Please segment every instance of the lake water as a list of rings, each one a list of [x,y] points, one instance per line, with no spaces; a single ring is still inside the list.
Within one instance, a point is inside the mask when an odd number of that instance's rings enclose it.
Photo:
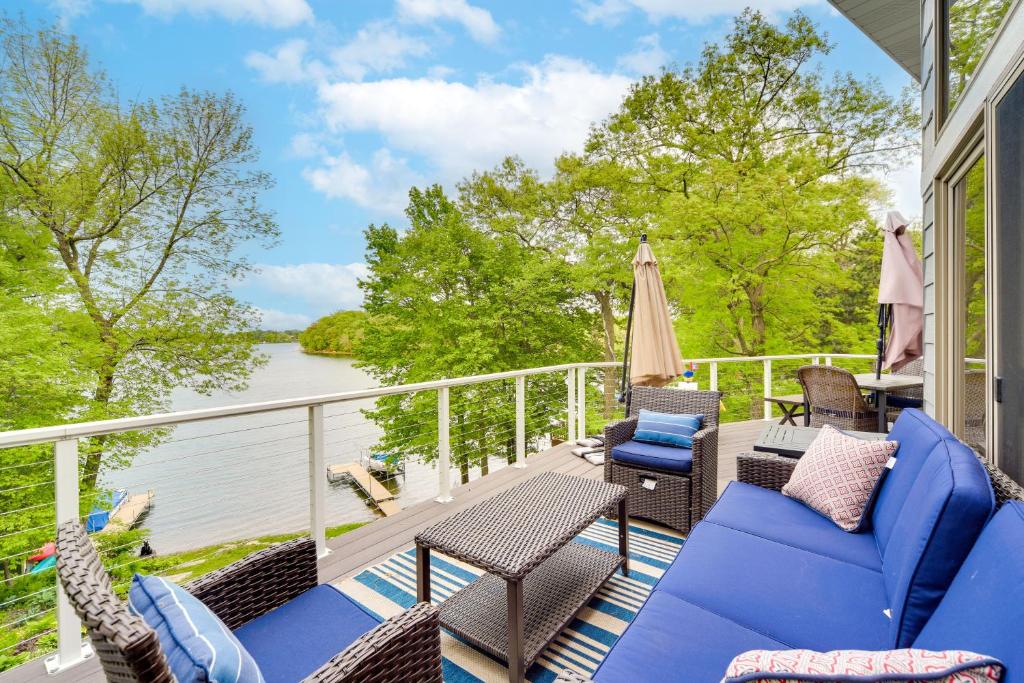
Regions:
[[[169,552],[259,535],[308,529],[309,519],[309,477],[305,408],[183,425],[175,429],[168,442],[138,456],[130,469],[110,473],[104,480],[105,485],[135,492],[154,490],[154,503],[143,523],[151,532],[151,543],[158,552]],[[303,354],[297,344],[261,344],[270,361],[252,375],[247,391],[203,396],[190,391],[176,391],[172,398],[174,411],[258,402],[376,387],[374,379],[355,367],[351,359]],[[326,463],[357,462],[363,450],[373,447],[380,430],[361,416],[358,409],[372,407],[372,399],[325,406]],[[380,515],[351,483],[328,484],[326,505],[328,525],[373,520]],[[401,507],[436,496],[437,473],[433,466],[408,461],[405,473],[386,484],[396,488]],[[492,462],[492,470],[505,465],[501,460]]]

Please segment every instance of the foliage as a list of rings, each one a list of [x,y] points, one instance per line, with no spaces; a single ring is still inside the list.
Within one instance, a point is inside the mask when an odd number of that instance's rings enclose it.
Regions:
[[[353,356],[356,346],[362,338],[366,315],[364,311],[339,311],[321,318],[313,323],[298,336],[303,352],[312,353]]]
[[[249,341],[237,333],[250,329],[256,313],[230,296],[227,284],[251,268],[236,248],[244,242],[269,243],[277,233],[271,216],[258,207],[259,194],[271,184],[267,175],[253,168],[257,155],[241,104],[233,96],[183,91],[165,98],[122,105],[110,83],[92,68],[76,40],[50,28],[38,29],[7,19],[0,30],[0,175],[4,177],[6,222],[45,246],[67,289],[52,305],[66,308],[76,359],[86,374],[85,400],[76,408],[76,417],[99,420],[165,409],[171,388],[185,386],[201,392],[240,388],[259,359]],[[140,446],[152,444],[161,432],[94,439],[83,447],[86,486],[95,485],[102,469],[126,465]]]
[[[243,334],[246,340],[255,344],[292,343],[299,341],[300,330],[252,330]]]
[[[947,33],[948,37],[947,84],[947,104],[949,111],[953,108],[967,86],[988,46],[1009,9],[1012,4],[1012,0],[956,0],[952,2],[945,0],[948,7],[948,20]]]
[[[470,216],[437,185],[423,190],[412,188],[407,213],[411,226],[403,235],[387,225],[367,228],[369,276],[361,282],[368,316],[362,341],[355,347],[358,363],[386,386],[554,364],[591,355],[597,349],[592,333],[595,317],[578,299],[564,276],[558,259],[540,257],[512,235],[487,233],[472,226]],[[464,478],[471,463],[486,467],[486,455],[512,456],[514,394],[510,383],[488,383],[451,390],[452,461],[462,467]],[[380,448],[430,460],[436,457],[436,392],[423,393],[381,398],[368,416],[386,427]],[[564,391],[564,376],[531,379],[527,390],[536,398]],[[528,439],[550,432],[551,414],[532,411],[527,421]]]

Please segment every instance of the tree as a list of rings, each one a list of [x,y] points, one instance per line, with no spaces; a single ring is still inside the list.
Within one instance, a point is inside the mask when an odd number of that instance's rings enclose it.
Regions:
[[[364,311],[338,311],[316,321],[299,335],[299,341],[303,350],[308,353],[320,353],[350,356],[354,354],[355,348],[362,338],[366,315]]]
[[[486,233],[471,224],[462,208],[447,197],[438,185],[424,190],[412,188],[407,213],[411,228],[403,234],[388,226],[371,226],[366,230],[369,276],[361,282],[368,316],[362,341],[355,347],[359,364],[385,385],[392,385],[555,364],[577,359],[595,351],[593,314],[586,310],[563,275],[558,259],[543,258],[512,236]],[[491,383],[452,389],[450,398],[452,458],[467,479],[471,463],[486,468],[487,456],[513,457],[514,396],[511,383]],[[436,398],[433,391],[380,399],[370,417],[386,428],[381,447],[390,452],[402,452],[430,460],[436,457]],[[527,412],[528,439],[551,432],[551,412],[543,399],[564,396],[564,377],[539,376],[530,380],[528,390],[534,410]]]
[[[0,37],[0,170],[10,194],[4,209],[45,243],[69,287],[79,319],[75,336],[76,354],[89,373],[87,398],[77,415],[85,419],[109,418],[163,409],[172,388],[183,385],[201,392],[241,387],[259,358],[245,335],[257,318],[253,310],[230,297],[227,284],[251,268],[236,250],[242,242],[270,243],[278,232],[271,216],[258,207],[259,194],[272,184],[267,175],[253,168],[257,155],[241,104],[231,95],[183,91],[158,102],[136,102],[123,107],[106,78],[90,68],[86,54],[74,39],[48,27],[33,32],[26,25],[5,19]],[[102,468],[124,465],[139,446],[154,442],[155,434],[95,438],[84,447],[85,484],[94,486]]]
[[[732,30],[722,43],[706,46],[697,65],[646,77],[632,87],[619,111],[593,132],[587,146],[588,156],[613,162],[630,175],[630,184],[650,211],[652,241],[656,239],[670,299],[679,303],[679,339],[687,354],[753,356],[811,346],[827,348],[835,340],[870,339],[872,321],[844,319],[843,293],[854,285],[841,258],[873,224],[870,211],[885,196],[871,174],[902,160],[916,148],[916,114],[909,96],[890,98],[877,82],[839,73],[828,83],[813,63],[832,48],[811,22],[797,12],[780,28],[749,9],[736,19]]]

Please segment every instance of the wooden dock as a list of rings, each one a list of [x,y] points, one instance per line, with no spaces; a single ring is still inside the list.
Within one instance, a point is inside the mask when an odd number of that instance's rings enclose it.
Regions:
[[[328,481],[336,481],[342,478],[349,478],[356,483],[371,500],[378,509],[386,516],[393,516],[402,510],[394,498],[397,496],[386,488],[358,463],[348,463],[342,464],[328,465]]]
[[[128,530],[134,527],[142,516],[148,511],[155,493],[150,490],[142,493],[129,495],[111,515],[107,524],[99,533]]]

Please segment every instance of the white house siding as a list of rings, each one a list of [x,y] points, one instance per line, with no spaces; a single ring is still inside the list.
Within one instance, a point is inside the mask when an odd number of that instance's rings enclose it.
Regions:
[[[936,88],[936,70],[934,60],[934,42],[936,33],[934,23],[935,9],[934,2],[942,0],[922,0],[921,40],[922,144],[922,230],[922,258],[925,264],[924,329],[925,370],[924,375],[924,408],[927,413],[934,416],[936,391],[935,384],[936,351],[935,342],[936,317],[935,300],[935,266],[934,201],[931,179],[933,175],[931,162],[934,157]]]

